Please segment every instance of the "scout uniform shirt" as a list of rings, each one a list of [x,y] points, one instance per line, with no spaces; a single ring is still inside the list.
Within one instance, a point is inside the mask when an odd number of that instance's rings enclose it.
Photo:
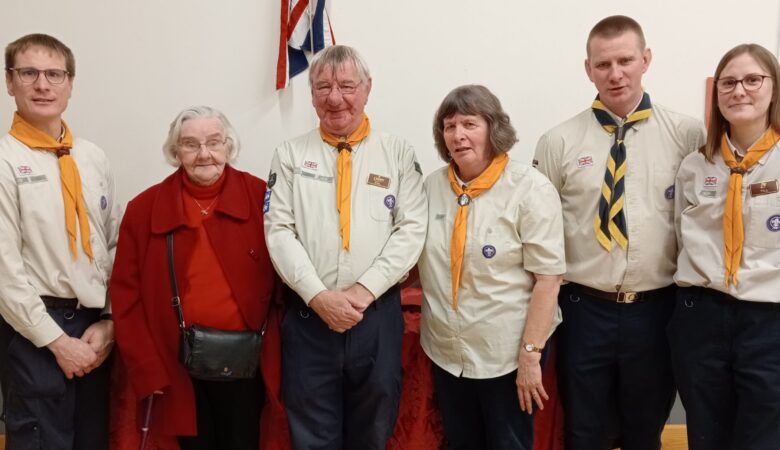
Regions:
[[[723,213],[727,195],[730,171],[718,151],[714,158],[715,164],[708,163],[701,153],[690,154],[682,163],[676,179],[676,210],[678,238],[681,248],[675,280],[680,287],[699,286],[720,291],[742,300],[765,302],[780,302],[780,192],[778,184],[780,180],[780,145],[776,144],[742,178],[744,237],[742,259],[737,272],[738,282],[726,288],[723,249]]]
[[[534,162],[538,169],[550,179],[560,194],[563,211],[567,266],[565,280],[607,292],[652,290],[672,284],[677,252],[673,220],[674,177],[683,158],[704,144],[705,134],[702,124],[697,120],[669,110],[653,102],[651,117],[636,123],[625,135],[627,170],[625,177],[625,211],[629,240],[628,249],[624,250],[614,243],[611,252],[607,252],[599,243],[595,235],[594,224],[607,163],[614,136],[605,132],[590,108],[551,130],[541,137],[537,145]]]
[[[342,249],[339,228],[339,215],[336,205],[336,166],[337,150],[322,140],[317,129],[277,147],[272,161],[265,206],[265,236],[272,261],[281,278],[307,303],[322,290],[346,289],[358,281],[377,298],[400,280],[417,261],[426,233],[427,206],[422,187],[422,174],[411,146],[402,139],[372,130],[365,139],[352,147],[351,223],[350,250]]]
[[[82,237],[78,237],[78,260],[73,260],[66,231],[59,166],[56,155],[51,152],[31,149],[9,134],[0,139],[0,245],[0,312],[7,323],[38,347],[46,345],[62,334],[62,330],[47,313],[40,296],[44,295],[65,298],[77,298],[81,306],[91,308],[108,307],[107,284],[111,272],[121,216],[121,209],[116,200],[114,184],[107,159],[103,151],[93,144],[81,139],[74,139],[71,154],[78,166],[91,233],[89,238],[94,258],[91,262],[80,244]]]
[[[418,264],[424,295],[422,310],[421,343],[427,355],[441,368],[454,375],[481,379],[498,377],[515,370],[530,298],[535,281],[533,274],[560,275],[565,272],[565,263],[560,203],[556,191],[549,181],[532,168],[510,160],[500,177],[492,187],[473,199],[469,205],[466,241],[458,296],[457,311],[453,309],[450,263],[450,244],[455,217],[459,207],[447,175],[447,167],[437,170],[426,179],[426,189],[429,200],[429,226],[425,247]],[[562,321],[558,307],[549,335]]]

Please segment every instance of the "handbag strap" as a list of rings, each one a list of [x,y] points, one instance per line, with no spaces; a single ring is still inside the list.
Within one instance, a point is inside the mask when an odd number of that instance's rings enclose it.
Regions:
[[[173,237],[173,232],[166,234],[169,277],[173,296],[171,302],[173,308],[177,316],[180,329],[183,330],[186,328],[186,324],[184,320],[183,311],[181,305],[181,299],[179,293],[174,266]],[[259,334],[264,335],[266,330],[268,320],[266,319]]]
[[[169,276],[173,296],[171,302],[173,308],[177,316],[180,329],[185,330],[186,326],[181,305],[181,299],[179,293],[175,272],[174,265],[173,238],[173,232],[166,234]]]

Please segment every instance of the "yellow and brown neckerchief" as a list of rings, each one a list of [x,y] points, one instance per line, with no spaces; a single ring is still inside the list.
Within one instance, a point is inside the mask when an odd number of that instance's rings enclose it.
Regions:
[[[741,261],[744,237],[742,194],[743,175],[770,150],[775,146],[780,139],[780,135],[770,126],[759,139],[747,150],[743,159],[738,162],[728,143],[728,139],[725,133],[721,136],[720,149],[722,158],[731,171],[728,184],[728,191],[724,208],[723,221],[725,279],[726,288],[731,282],[737,286],[737,271]]]
[[[352,146],[363,140],[370,133],[370,122],[364,113],[361,122],[357,129],[348,136],[338,136],[326,131],[320,125],[320,134],[322,139],[330,145],[336,147],[339,152],[337,159],[336,202],[337,209],[339,212],[339,228],[342,239],[342,247],[349,252],[350,244],[350,217],[352,168],[351,159]]]
[[[455,194],[459,207],[454,222],[450,246],[451,260],[452,295],[452,308],[457,311],[457,296],[460,280],[466,241],[468,212],[471,201],[485,191],[492,187],[502,174],[509,160],[508,154],[503,153],[494,157],[491,163],[481,174],[464,187],[458,181],[455,174],[455,163],[451,161],[448,171],[448,178],[452,189]]]
[[[69,246],[74,260],[78,258],[76,225],[77,219],[83,250],[92,261],[93,255],[90,243],[90,227],[86,208],[83,197],[81,180],[76,162],[70,154],[70,150],[73,146],[72,136],[66,123],[62,121],[64,132],[63,138],[59,141],[25,121],[19,114],[15,112],[10,134],[25,145],[33,149],[45,150],[56,154],[59,166],[66,226],[69,242]]]

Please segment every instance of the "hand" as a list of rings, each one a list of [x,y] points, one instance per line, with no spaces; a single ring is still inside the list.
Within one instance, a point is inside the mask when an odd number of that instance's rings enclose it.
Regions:
[[[374,295],[360,283],[356,283],[343,292],[347,297],[347,299],[354,309],[361,313],[364,313],[366,309],[375,299]]]
[[[59,366],[67,378],[71,379],[75,376],[81,377],[90,372],[94,363],[98,357],[95,351],[86,343],[79,339],[63,334],[46,346],[54,355]]]
[[[100,366],[110,354],[114,344],[114,326],[112,320],[100,320],[87,328],[81,337],[80,340],[88,344],[96,354],[97,358],[90,368],[92,370]]]
[[[351,328],[359,322],[363,318],[363,314],[355,309],[348,300],[344,292],[326,290],[317,294],[308,304],[328,326],[332,330],[341,333]]]
[[[518,358],[518,366],[516,383],[517,387],[517,392],[521,410],[526,412],[530,415],[533,411],[533,402],[537,405],[540,410],[544,410],[543,401],[550,400],[543,386],[540,361],[541,357],[539,353],[526,352],[524,349],[520,349],[520,354]]]

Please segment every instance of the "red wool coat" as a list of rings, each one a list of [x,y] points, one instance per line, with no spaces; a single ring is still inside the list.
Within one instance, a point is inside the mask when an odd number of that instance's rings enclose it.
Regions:
[[[137,448],[143,399],[159,389],[165,393],[155,397],[150,436],[153,444],[148,448],[176,448],[174,436],[196,434],[196,423],[194,395],[189,375],[177,359],[179,340],[178,322],[171,304],[172,293],[168,276],[166,234],[174,230],[174,257],[177,274],[183,274],[198,231],[187,228],[182,198],[184,172],[180,169],[160,183],[146,190],[130,202],[122,222],[110,288],[115,328],[121,371],[114,376],[112,411],[112,448]],[[280,398],[280,361],[279,312],[272,302],[280,282],[272,266],[264,240],[262,211],[266,184],[258,178],[226,165],[224,186],[212,218],[203,223],[223,271],[245,321],[251,328],[259,330],[268,319],[261,360],[261,369],[266,388],[266,406],[261,423],[262,449],[284,448],[288,437],[287,424]],[[186,292],[188,280],[178,275],[179,292]]]

